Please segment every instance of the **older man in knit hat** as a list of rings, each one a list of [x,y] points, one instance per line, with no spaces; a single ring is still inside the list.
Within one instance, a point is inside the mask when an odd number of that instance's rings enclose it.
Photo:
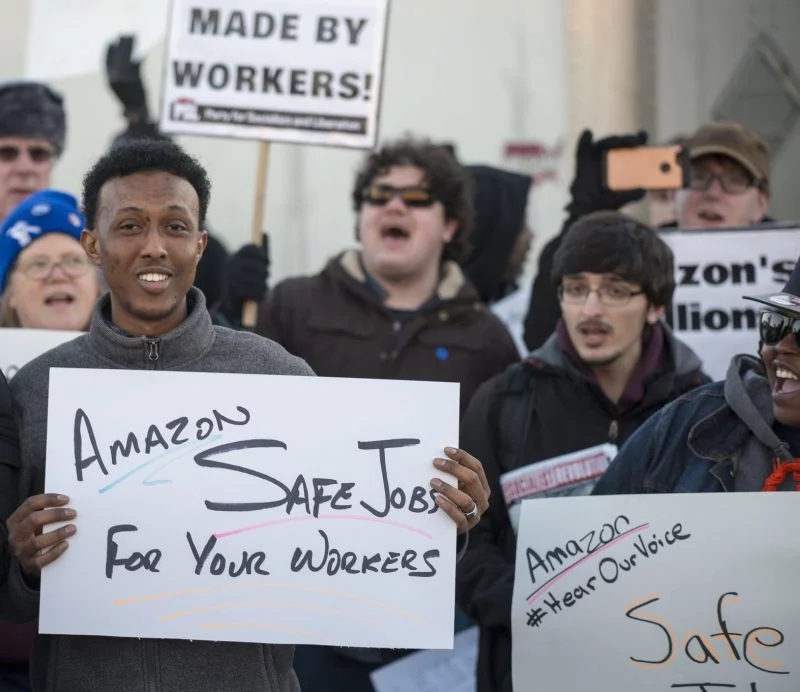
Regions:
[[[18,204],[32,194],[49,186],[51,172],[55,161],[64,150],[66,131],[66,119],[62,97],[44,84],[33,82],[0,82],[0,222]]]

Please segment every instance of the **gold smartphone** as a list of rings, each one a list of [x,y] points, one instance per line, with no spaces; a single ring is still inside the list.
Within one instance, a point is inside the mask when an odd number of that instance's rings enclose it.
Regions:
[[[605,162],[605,184],[608,189],[618,191],[638,189],[657,190],[678,189],[688,186],[690,173],[689,157],[687,149],[679,145],[672,146],[623,148],[609,150]]]

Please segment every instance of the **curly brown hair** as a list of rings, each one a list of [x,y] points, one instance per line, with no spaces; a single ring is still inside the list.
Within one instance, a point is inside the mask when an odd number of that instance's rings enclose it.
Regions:
[[[434,196],[444,207],[445,219],[457,221],[457,230],[451,241],[444,246],[442,260],[462,261],[467,255],[470,248],[469,241],[474,221],[473,197],[470,178],[451,154],[444,148],[426,139],[406,137],[387,144],[367,156],[357,174],[352,192],[353,207],[356,212],[360,211],[363,200],[363,193],[376,177],[385,174],[392,166],[411,166],[421,169],[425,176],[425,182],[430,188]]]

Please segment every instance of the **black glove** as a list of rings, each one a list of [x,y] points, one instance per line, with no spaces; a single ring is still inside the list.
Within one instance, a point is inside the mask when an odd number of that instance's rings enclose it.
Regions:
[[[235,253],[228,258],[225,270],[225,279],[221,309],[224,316],[233,324],[239,324],[241,320],[242,308],[245,301],[255,301],[260,303],[266,296],[270,262],[268,248],[265,234],[263,245],[247,244],[243,246]]]
[[[106,72],[109,86],[124,107],[126,116],[135,116],[140,120],[147,120],[148,116],[147,110],[145,89],[140,74],[140,63],[132,60],[135,37],[130,35],[121,35],[118,39],[108,45],[106,53]]]
[[[566,210],[571,218],[577,218],[596,211],[615,211],[627,204],[642,199],[645,193],[643,189],[624,191],[612,191],[606,187],[604,177],[604,163],[607,152],[612,149],[637,147],[645,145],[647,141],[647,134],[642,131],[634,135],[607,137],[594,142],[591,130],[584,130],[579,139],[576,151],[576,164],[575,177],[570,188],[572,199]]]

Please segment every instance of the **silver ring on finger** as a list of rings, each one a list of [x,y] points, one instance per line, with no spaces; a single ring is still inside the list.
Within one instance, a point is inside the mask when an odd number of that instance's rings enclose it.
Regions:
[[[474,518],[478,515],[478,511],[477,504],[473,501],[472,507],[469,512],[464,512],[465,516],[469,519],[473,519]]]

